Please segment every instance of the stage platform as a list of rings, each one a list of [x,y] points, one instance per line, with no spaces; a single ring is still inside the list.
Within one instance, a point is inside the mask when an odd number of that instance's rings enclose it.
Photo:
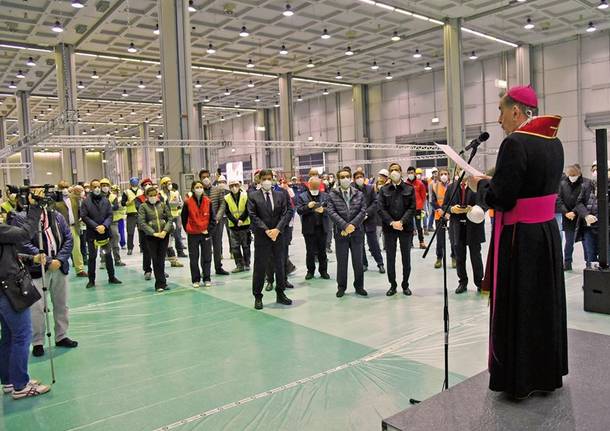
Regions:
[[[389,431],[403,431],[432,430],[436,431],[483,430],[574,430],[601,431],[610,429],[610,367],[608,361],[610,357],[610,336],[570,329],[569,334],[569,374],[564,380],[564,387],[549,395],[537,395],[518,402],[509,400],[506,396],[488,390],[488,372],[484,371],[464,381],[444,392],[434,396],[383,421],[381,429]]]

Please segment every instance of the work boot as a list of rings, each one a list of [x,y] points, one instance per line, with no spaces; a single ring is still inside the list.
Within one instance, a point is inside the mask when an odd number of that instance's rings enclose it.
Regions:
[[[292,300],[287,297],[284,293],[284,292],[279,291],[281,292],[277,292],[276,298],[276,302],[283,305],[292,305]]]
[[[434,268],[437,269],[438,269],[442,267],[442,260],[437,258],[436,263],[435,261]]]
[[[459,282],[459,284],[455,292],[457,294],[465,293],[467,290],[467,283],[465,282]]]
[[[272,291],[273,289],[273,283],[269,282],[266,282],[265,287],[265,291]]]

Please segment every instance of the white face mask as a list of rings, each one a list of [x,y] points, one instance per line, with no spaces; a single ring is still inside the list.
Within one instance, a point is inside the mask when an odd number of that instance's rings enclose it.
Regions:
[[[10,195],[9,193],[9,199],[11,200],[15,200],[17,195],[15,193],[11,193]]]
[[[194,191],[195,196],[200,197],[203,193],[203,188],[195,188]]]
[[[106,194],[108,194],[110,190],[110,188],[106,186],[105,186],[101,188],[102,192]]]
[[[68,196],[69,194],[69,190],[67,188],[63,188],[65,189],[62,189],[62,195],[64,196]]]
[[[400,181],[401,177],[401,173],[398,171],[395,170],[390,173],[390,177],[391,179],[394,183],[398,183]]]
[[[146,191],[147,190],[151,187],[153,187],[149,184],[148,184],[144,186],[144,190]]]
[[[568,176],[569,180],[569,181],[573,183],[577,181],[579,177],[577,176]]]
[[[350,179],[348,178],[341,178],[340,181],[340,185],[342,189],[347,190],[349,187],[351,183]]]
[[[330,185],[329,184],[329,180],[323,180],[323,182],[325,185],[326,186]]]
[[[412,181],[415,179],[415,175],[413,174],[408,174],[408,178],[411,182]]]
[[[210,178],[207,177],[203,179],[202,182],[205,187],[209,187],[211,185],[211,181]]]
[[[101,191],[102,190],[98,187],[97,187],[93,189],[93,194],[97,196],[100,195]]]
[[[355,181],[355,183],[359,186],[363,186],[364,184],[364,178],[357,178]]]
[[[170,191],[174,190],[173,189],[173,184],[169,183],[171,184],[168,184],[167,189]]]
[[[310,190],[311,195],[314,196],[318,196],[319,194],[319,190]]]
[[[440,178],[443,183],[447,182],[448,178],[448,175],[444,174],[440,176]]]
[[[422,178],[421,174],[417,174],[416,177],[418,180],[421,180],[421,176]]]
[[[263,180],[261,184],[263,190],[267,191],[271,190],[272,185],[272,181],[270,180]]]
[[[231,191],[233,194],[237,194],[240,189],[241,188],[237,186],[233,186],[232,188],[231,186]]]
[[[158,201],[158,197],[156,196],[150,196],[152,197],[148,197],[148,202],[153,205],[155,205]]]

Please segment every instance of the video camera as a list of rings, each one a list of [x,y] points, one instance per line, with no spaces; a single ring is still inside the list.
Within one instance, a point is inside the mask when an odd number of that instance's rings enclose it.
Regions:
[[[18,203],[24,208],[29,207],[29,196],[41,206],[49,206],[58,200],[58,193],[55,186],[50,184],[38,185],[30,185],[26,179],[23,186],[7,185],[7,188],[10,194],[16,194]],[[42,196],[36,195],[31,192],[32,189],[44,189],[44,195]]]

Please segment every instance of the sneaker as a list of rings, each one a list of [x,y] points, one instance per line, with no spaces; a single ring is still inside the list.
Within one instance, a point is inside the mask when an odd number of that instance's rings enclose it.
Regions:
[[[123,267],[126,266],[126,263],[120,261],[118,262],[117,263],[116,261],[115,266],[119,267]]]
[[[10,384],[5,384],[7,385],[2,385],[2,389],[5,394],[11,394],[14,390],[14,385]],[[39,381],[35,379],[31,379],[29,382],[29,384],[40,384],[40,381]]]
[[[157,288],[156,291],[158,293],[164,292],[164,289],[162,288]]]
[[[204,283],[204,287],[211,287],[212,285],[211,281],[205,281]]]
[[[175,259],[171,261],[171,267],[176,267],[180,268],[185,266],[180,262],[177,260]]]
[[[33,346],[32,355],[36,357],[40,357],[44,355],[44,349],[43,345],[35,345]]]
[[[149,280],[151,280],[152,276],[151,272],[145,272],[144,277],[144,279],[148,281]]]
[[[192,282],[192,287],[194,288],[198,288],[200,287],[200,283],[198,282],[194,282],[193,284]]]
[[[244,267],[240,266],[237,267],[230,272],[234,273],[238,273],[243,272],[245,271]]]
[[[28,382],[28,383],[23,389],[19,390],[13,390],[12,394],[12,398],[16,400],[19,399],[41,395],[50,391],[50,386],[43,385],[39,383]]]

